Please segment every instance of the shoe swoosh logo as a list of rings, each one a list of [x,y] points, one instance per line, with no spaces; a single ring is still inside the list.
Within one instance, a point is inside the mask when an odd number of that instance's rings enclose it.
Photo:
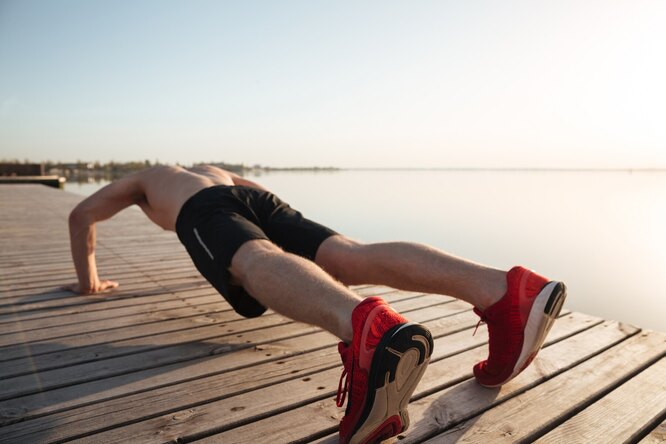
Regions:
[[[360,345],[359,361],[359,365],[363,370],[369,371],[375,348],[367,348],[366,346],[368,334],[373,321],[377,314],[382,311],[390,308],[383,304],[377,306],[370,311],[366,319],[362,333]]]

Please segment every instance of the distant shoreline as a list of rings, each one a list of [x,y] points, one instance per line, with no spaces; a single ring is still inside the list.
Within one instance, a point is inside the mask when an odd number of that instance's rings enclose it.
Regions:
[[[276,167],[260,165],[232,164],[224,162],[211,162],[206,164],[214,165],[241,175],[256,175],[286,172],[296,172],[333,173],[346,171],[367,172],[448,172],[490,172],[539,173],[635,173],[666,173],[666,167],[647,168],[643,167],[604,168],[586,167],[422,167],[349,167],[315,166]],[[69,181],[82,183],[94,181],[114,180],[136,171],[162,164],[158,162],[152,163],[147,160],[143,162],[110,162],[103,164],[99,162],[84,162],[80,161],[71,163],[51,162],[42,162],[43,172],[64,177]],[[4,165],[19,164],[26,164],[18,161],[5,161]],[[192,166],[204,164],[196,161]]]
[[[398,167],[388,168],[384,167],[380,168],[365,167],[361,168],[340,168],[341,171],[437,171],[486,172],[666,172],[666,168],[551,168],[529,167],[425,167],[421,168],[417,167]]]
[[[278,168],[264,167],[260,168],[249,168],[241,170],[235,170],[234,172],[243,176],[259,176],[263,174],[282,173],[320,173],[359,172],[403,172],[407,173],[416,172],[485,173],[495,172],[500,173],[602,173],[649,174],[661,174],[666,173],[666,168],[535,168],[332,168],[328,167],[324,168],[316,167],[310,168],[306,167]],[[101,170],[89,170],[66,175],[67,183],[85,183],[107,181],[113,181],[133,171],[126,171],[111,173]]]

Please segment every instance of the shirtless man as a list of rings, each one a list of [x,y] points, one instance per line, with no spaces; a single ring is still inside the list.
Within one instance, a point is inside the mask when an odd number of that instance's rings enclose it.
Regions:
[[[81,294],[99,293],[119,286],[116,282],[100,279],[95,264],[95,224],[134,204],[139,205],[151,221],[166,230],[175,231],[198,269],[239,314],[248,317],[259,316],[268,308],[295,320],[319,326],[341,338],[339,349],[344,367],[337,403],[340,408],[349,392],[349,400],[340,427],[340,442],[360,443],[375,442],[401,433],[408,425],[407,404],[429,361],[433,344],[429,331],[419,324],[411,323],[378,297],[362,298],[346,287],[353,284],[379,284],[410,291],[451,295],[472,304],[489,329],[489,358],[474,365],[474,375],[480,384],[491,387],[504,384],[523,370],[538,352],[566,296],[564,284],[552,281],[519,266],[505,272],[461,259],[424,245],[400,242],[364,244],[352,240],[306,218],[258,184],[213,166],[180,167],[158,166],[120,178],[84,200],[72,211],[69,219],[71,248],[79,282],[69,288]]]

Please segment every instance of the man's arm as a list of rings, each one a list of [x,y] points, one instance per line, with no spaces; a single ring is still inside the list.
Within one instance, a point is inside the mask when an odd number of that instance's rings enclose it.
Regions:
[[[119,285],[115,282],[99,279],[95,259],[95,252],[96,236],[95,223],[109,218],[118,212],[142,199],[144,194],[140,183],[135,174],[113,182],[87,198],[74,208],[69,217],[69,229],[72,255],[78,278],[78,284],[65,287],[81,294],[89,294],[98,293],[110,288],[114,288]]]

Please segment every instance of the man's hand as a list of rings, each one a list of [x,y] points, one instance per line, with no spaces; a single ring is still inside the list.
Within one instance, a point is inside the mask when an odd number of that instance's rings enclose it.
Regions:
[[[100,280],[90,287],[84,288],[78,283],[71,284],[61,287],[65,290],[71,291],[78,294],[83,295],[98,294],[110,290],[117,288],[120,285],[116,282],[108,280]]]

